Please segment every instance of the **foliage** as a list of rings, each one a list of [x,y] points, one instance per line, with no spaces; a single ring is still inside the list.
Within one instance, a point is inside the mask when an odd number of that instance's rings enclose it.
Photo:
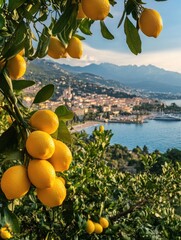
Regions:
[[[150,154],[141,159],[145,167],[145,171],[134,174],[127,172],[123,172],[109,166],[110,159],[105,159],[112,134],[111,131],[105,131],[101,133],[96,128],[90,137],[80,133],[74,134],[73,139],[72,151],[74,160],[70,169],[61,175],[66,179],[66,186],[68,190],[68,196],[62,206],[49,209],[44,206],[35,198],[34,187],[23,199],[14,201],[10,203],[2,199],[3,209],[13,209],[18,218],[22,232],[15,234],[14,239],[112,239],[112,235],[116,239],[179,239],[179,226],[180,218],[178,214],[179,208],[179,198],[180,166],[179,162],[171,163],[164,163],[162,166],[162,174],[157,175],[150,170],[158,159],[153,159]],[[85,230],[85,225],[88,218],[90,218],[97,223],[100,216],[105,216],[109,219],[110,225],[104,232],[99,235],[94,234],[88,235]],[[11,216],[12,212],[8,212]]]
[[[78,29],[85,35],[91,35],[91,27],[95,21],[87,18],[79,20],[76,19],[78,8],[78,0],[73,1],[71,0],[58,1],[54,0],[43,0],[34,2],[32,1],[15,1],[1,1],[0,10],[0,17],[1,21],[0,30],[1,31],[0,38],[0,46],[1,58],[8,59],[15,55],[25,47],[25,56],[29,59],[42,58],[47,54],[49,41],[51,35],[57,35],[60,40],[66,45],[69,41],[72,35],[76,34]],[[137,22],[144,5],[141,0],[127,0],[125,3],[123,13],[118,26],[120,26],[122,22],[124,22],[125,32],[128,46],[133,53],[137,54],[141,52],[141,43],[138,31]],[[104,38],[109,39],[113,39],[113,36],[106,26],[105,21],[100,21],[100,30]],[[109,1],[112,6],[116,7],[116,1]],[[47,26],[47,19],[51,19],[49,26]],[[132,23],[130,19],[134,20],[136,24]],[[110,13],[109,18],[113,17]],[[34,46],[37,46],[35,50]]]

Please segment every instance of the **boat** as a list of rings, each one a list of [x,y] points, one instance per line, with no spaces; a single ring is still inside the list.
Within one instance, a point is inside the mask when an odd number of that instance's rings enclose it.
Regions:
[[[158,115],[154,118],[153,119],[153,120],[168,121],[181,121],[181,117],[174,115],[168,114],[164,114],[162,115]]]

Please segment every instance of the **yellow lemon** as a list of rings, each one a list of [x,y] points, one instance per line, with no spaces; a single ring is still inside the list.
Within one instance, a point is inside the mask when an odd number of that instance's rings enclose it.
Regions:
[[[55,171],[52,165],[46,160],[38,160],[34,159],[30,161],[28,167],[28,176],[32,184],[38,188],[44,188],[51,187],[54,183],[55,178],[56,176]]]
[[[31,133],[30,134],[27,139],[26,143],[26,147],[27,151],[33,158],[42,159],[46,159],[50,158],[53,154],[55,150],[55,145],[53,139],[48,133],[41,131],[38,130]]]
[[[77,19],[81,19],[86,18],[86,16],[84,12],[83,13],[82,5],[80,2],[79,5],[78,10]]]
[[[23,48],[18,54],[22,56],[26,55],[25,54],[25,49]]]
[[[9,75],[12,80],[16,80],[20,78],[25,74],[26,70],[26,62],[25,60],[21,55],[17,54],[17,55],[7,61],[7,68]]]
[[[94,232],[98,234],[102,233],[103,231],[103,227],[98,223],[94,223],[95,228]]]
[[[57,177],[54,182],[53,186],[49,187],[51,188],[38,189],[37,187],[37,196],[40,201],[46,206],[50,207],[54,207],[58,206],[62,204],[66,197],[66,189],[64,185],[61,180]]]
[[[64,178],[60,176],[61,177],[58,177],[62,182],[65,186],[66,182]]]
[[[20,198],[24,196],[29,190],[30,186],[30,182],[28,178],[27,171],[27,169],[22,165],[15,165],[17,166],[13,166],[7,169],[2,176],[1,183],[1,188],[7,199],[12,200],[10,199]]]
[[[49,110],[38,110],[31,116],[30,120],[30,124],[32,127],[42,131],[44,131],[50,134],[54,133],[57,129],[59,125],[59,120],[57,116],[53,111]]]
[[[56,59],[58,59],[64,56],[66,51],[64,45],[62,43],[57,37],[51,36],[49,45],[48,50],[48,55],[53,58]]]
[[[95,225],[94,224],[91,220],[87,220],[86,225],[86,231],[88,234],[92,234],[93,233],[95,229]]]
[[[9,239],[13,237],[6,227],[2,227],[0,230],[0,237],[3,239]]]
[[[161,31],[162,31],[163,25],[162,19],[160,15],[156,10],[152,9],[150,9],[144,8],[143,12],[141,14],[138,22],[139,26],[139,27],[144,34],[149,37],[153,37],[157,38]]]
[[[62,142],[63,141],[55,140],[54,138],[55,150],[53,154],[49,160],[50,162],[53,166],[56,172],[62,172],[69,169],[69,167],[72,161],[72,154],[70,150],[67,145]]]
[[[104,132],[104,126],[102,124],[99,128],[99,130],[101,133]]]
[[[83,48],[82,43],[80,39],[74,36],[70,39],[70,40],[66,50],[70,57],[75,58],[76,58],[80,59],[83,53]]]
[[[82,7],[83,11],[87,17],[93,20],[103,20],[108,16],[110,9],[110,5],[109,0],[82,0]]]
[[[108,228],[109,224],[109,222],[106,218],[102,217],[99,219],[99,222],[103,228]]]

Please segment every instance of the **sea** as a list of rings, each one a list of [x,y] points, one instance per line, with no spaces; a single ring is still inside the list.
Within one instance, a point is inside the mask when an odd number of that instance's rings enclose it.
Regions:
[[[127,147],[130,150],[138,146],[142,148],[145,144],[148,148],[149,152],[153,152],[154,150],[158,150],[163,153],[169,149],[176,148],[181,150],[181,121],[165,121],[149,120],[145,123],[141,124],[137,124],[131,123],[132,124],[124,123],[100,123],[100,125],[104,125],[105,130],[112,130],[113,136],[111,140],[111,144],[120,144]],[[175,102],[179,106],[181,106],[181,100],[163,100],[168,105]],[[85,128],[86,134],[91,134],[95,127],[96,126]]]

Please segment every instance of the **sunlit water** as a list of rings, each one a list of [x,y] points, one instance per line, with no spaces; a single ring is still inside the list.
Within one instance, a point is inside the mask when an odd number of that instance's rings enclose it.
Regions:
[[[112,130],[113,134],[114,134],[111,140],[111,144],[116,144],[114,143],[120,144],[124,146],[127,146],[130,150],[137,146],[144,147],[142,146],[146,145],[151,153],[153,151],[156,149],[164,153],[167,149],[176,148],[181,150],[181,121],[162,121],[150,120],[146,123],[142,124],[135,124],[113,123],[103,123],[105,130]],[[90,135],[95,127],[89,127],[84,130]]]

